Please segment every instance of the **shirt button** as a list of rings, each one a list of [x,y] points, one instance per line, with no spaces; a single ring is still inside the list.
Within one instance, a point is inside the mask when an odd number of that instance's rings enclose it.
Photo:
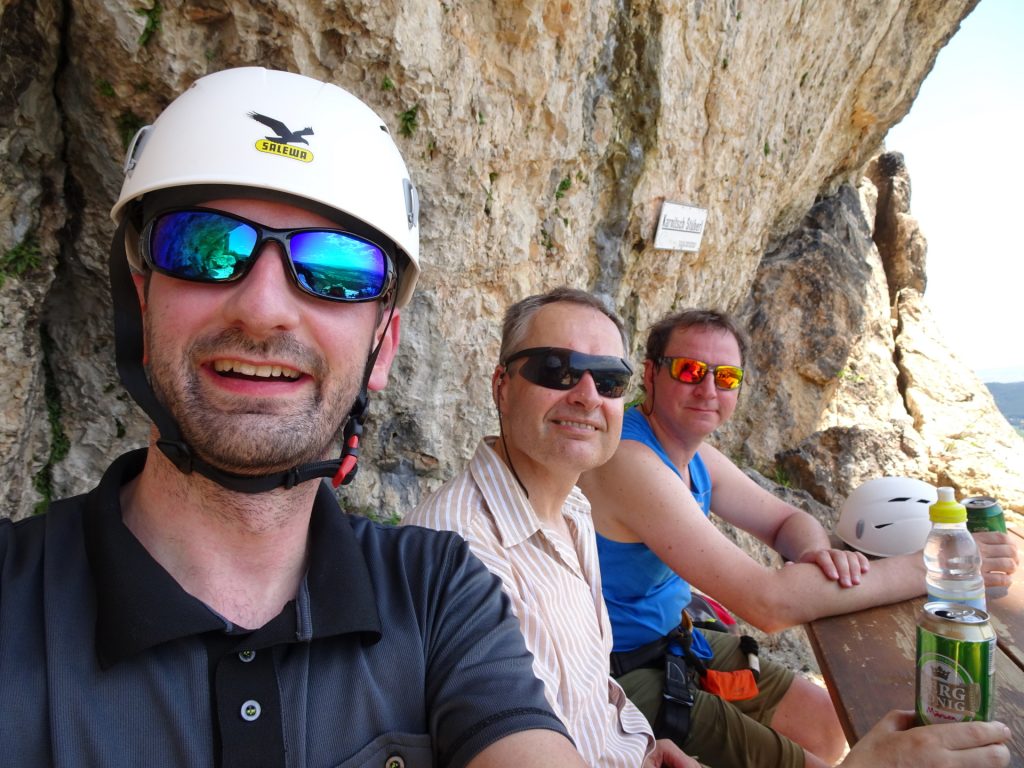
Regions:
[[[388,757],[385,763],[385,768],[404,768],[405,764],[404,759],[400,756],[395,755]]]
[[[246,663],[250,662],[254,660],[256,655],[255,651],[249,650],[244,650],[238,653],[238,657],[242,662]]]
[[[241,717],[248,722],[252,722],[258,719],[261,713],[261,705],[255,700],[246,700],[241,707]]]

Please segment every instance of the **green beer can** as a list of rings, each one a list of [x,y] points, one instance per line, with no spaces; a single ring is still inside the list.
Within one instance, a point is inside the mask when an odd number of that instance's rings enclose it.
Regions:
[[[969,606],[937,601],[924,604],[917,626],[916,696],[917,721],[921,725],[967,721],[989,721],[992,717],[994,687],[994,660],[996,640],[986,612]]]
[[[968,530],[972,532],[986,531],[1007,532],[1003,511],[994,498],[986,496],[977,496],[964,499],[961,503],[966,507],[968,516],[967,525]]]

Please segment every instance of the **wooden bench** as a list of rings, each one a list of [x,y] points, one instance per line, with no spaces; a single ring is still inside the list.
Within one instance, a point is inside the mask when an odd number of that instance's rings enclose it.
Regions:
[[[807,625],[807,633],[850,745],[858,740],[891,709],[915,709],[916,622],[925,598],[818,620]],[[988,608],[997,638],[995,666],[995,718],[1009,725],[1013,734],[1010,747],[1012,768],[1024,768],[1024,567],[1014,573],[1014,583],[1005,596],[988,600]],[[1024,553],[1024,533],[1013,531],[1019,547]]]

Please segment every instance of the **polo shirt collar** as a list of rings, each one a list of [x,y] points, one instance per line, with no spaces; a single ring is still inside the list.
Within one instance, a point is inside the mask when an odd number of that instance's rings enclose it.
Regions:
[[[96,591],[97,611],[96,646],[101,665],[106,668],[141,651],[169,641],[213,631],[228,632],[237,631],[236,626],[184,590],[162,566],[154,560],[121,520],[120,489],[143,470],[146,448],[120,456],[105,473],[99,485],[88,496],[84,512],[85,542]],[[281,613],[294,612],[287,624],[293,631],[280,642],[307,641],[314,638],[360,632],[368,642],[377,642],[381,633],[374,592],[367,565],[359,543],[328,486],[321,484],[315,499],[310,525],[309,566],[296,597]]]

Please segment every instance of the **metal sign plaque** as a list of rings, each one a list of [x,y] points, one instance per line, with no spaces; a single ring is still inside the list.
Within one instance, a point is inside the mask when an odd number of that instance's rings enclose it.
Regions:
[[[654,244],[655,249],[675,250],[697,252],[700,246],[707,218],[708,210],[687,204],[665,201],[662,205],[657,227]]]

